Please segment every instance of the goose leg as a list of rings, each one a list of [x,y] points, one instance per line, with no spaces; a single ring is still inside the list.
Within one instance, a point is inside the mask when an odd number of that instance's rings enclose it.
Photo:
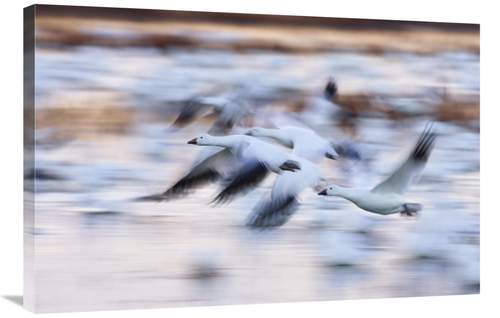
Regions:
[[[421,204],[413,203],[406,203],[408,204],[403,204],[403,210],[401,213],[402,216],[410,216],[408,217],[418,216],[420,209],[421,211],[423,207]]]

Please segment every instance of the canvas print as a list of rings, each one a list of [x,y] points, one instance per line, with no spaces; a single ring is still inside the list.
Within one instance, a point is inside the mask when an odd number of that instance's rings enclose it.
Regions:
[[[24,9],[24,307],[38,313],[156,308],[472,294],[480,293],[480,212],[479,208],[480,142],[480,26],[476,24],[336,18],[44,5],[35,5]]]

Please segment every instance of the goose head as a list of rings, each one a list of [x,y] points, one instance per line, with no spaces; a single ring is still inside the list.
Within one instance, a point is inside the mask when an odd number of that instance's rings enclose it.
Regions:
[[[318,195],[331,196],[339,196],[340,194],[340,187],[332,184],[332,185],[327,186],[327,187],[318,193]]]
[[[200,145],[204,145],[208,146],[209,145],[213,145],[214,137],[208,134],[202,134],[192,139],[187,142],[189,144]]]

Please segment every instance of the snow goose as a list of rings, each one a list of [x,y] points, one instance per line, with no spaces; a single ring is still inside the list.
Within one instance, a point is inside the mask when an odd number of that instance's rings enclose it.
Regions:
[[[222,135],[232,128],[237,122],[247,117],[250,113],[250,111],[234,98],[218,97],[198,97],[186,105],[181,111],[178,117],[167,131],[170,132],[175,132],[190,124],[199,118],[206,116],[213,113],[217,113],[218,117],[208,132],[210,135]]]
[[[267,137],[272,138],[289,148],[293,148],[293,154],[311,161],[317,163],[320,159],[324,157],[335,160],[339,158],[338,154],[333,148],[329,142],[312,130],[294,126],[290,126],[280,129],[271,129],[259,127],[254,127],[247,132],[248,135],[258,137]]]
[[[362,157],[360,149],[353,140],[347,139],[339,140],[331,138],[327,139],[321,136],[308,125],[301,120],[293,113],[284,112],[274,113],[268,111],[266,112],[262,111],[256,115],[264,118],[264,122],[276,128],[264,128],[256,126],[250,129],[246,134],[257,137],[264,137],[273,138],[286,147],[293,148],[293,153],[316,163],[322,158],[325,157],[332,159],[339,159],[339,157],[356,161],[360,160]]]
[[[416,203],[408,203],[402,197],[411,183],[415,183],[420,176],[427,162],[433,148],[437,134],[432,129],[432,125],[426,128],[422,134],[418,142],[407,160],[387,179],[372,189],[356,188],[346,188],[335,185],[330,185],[326,188],[318,193],[318,195],[333,196],[340,196],[350,201],[360,208],[367,211],[384,215],[399,213],[410,216],[423,209],[423,205]]]
[[[327,140],[308,127],[304,128],[295,126],[290,126],[279,129],[254,127],[247,132],[248,135],[259,137],[266,137],[274,139],[286,147],[293,148],[292,154],[299,156],[317,164],[325,157],[334,160],[344,159],[339,161],[340,165],[339,167],[343,173],[344,177],[348,177],[351,172],[357,163],[363,163],[363,168],[367,169],[367,163],[364,159],[355,143],[347,140],[345,141]]]
[[[213,183],[238,171],[239,172],[233,180],[218,196],[217,200],[227,201],[236,195],[247,191],[256,186],[263,181],[270,171],[280,174],[284,171],[295,171],[301,169],[300,164],[289,154],[277,147],[252,137],[243,135],[217,136],[212,136],[208,134],[202,134],[187,143],[202,146],[217,146],[223,148],[198,163],[180,180],[173,186],[163,193],[162,198],[167,199],[186,195],[193,192],[195,188],[209,183]]]
[[[286,171],[277,178],[269,195],[258,203],[251,212],[247,220],[247,226],[257,228],[271,228],[278,227],[286,223],[299,207],[298,197],[301,192],[307,188],[310,187],[317,191],[319,190],[322,183],[327,181],[318,167],[311,162],[303,158],[298,157],[294,158],[299,162],[301,169],[294,172],[290,172]]]

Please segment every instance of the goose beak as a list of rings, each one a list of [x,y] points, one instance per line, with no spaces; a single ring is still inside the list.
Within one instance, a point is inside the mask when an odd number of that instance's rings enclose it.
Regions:
[[[190,140],[186,143],[189,144],[195,144],[196,146],[197,142],[197,138],[194,138]]]
[[[321,191],[317,194],[320,195],[325,195],[326,196],[327,194],[327,190],[325,189]]]

